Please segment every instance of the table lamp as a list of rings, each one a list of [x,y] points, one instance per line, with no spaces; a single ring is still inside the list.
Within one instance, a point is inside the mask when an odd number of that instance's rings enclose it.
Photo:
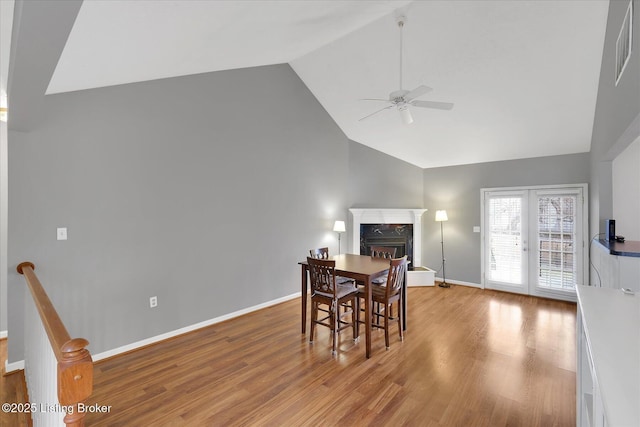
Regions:
[[[339,255],[341,252],[340,245],[341,237],[341,233],[345,232],[346,230],[344,221],[335,221],[333,229],[333,231],[337,232],[338,236],[339,250]]]

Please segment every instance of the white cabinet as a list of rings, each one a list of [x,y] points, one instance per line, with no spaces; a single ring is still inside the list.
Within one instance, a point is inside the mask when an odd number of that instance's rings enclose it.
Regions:
[[[577,289],[578,300],[577,337],[577,425],[592,427],[640,427],[640,296],[626,294],[618,289],[583,286],[579,285]]]
[[[577,347],[578,351],[577,378],[577,426],[586,427],[603,427],[607,426],[604,414],[599,390],[587,337],[581,318],[581,310],[578,309],[577,335],[578,343]]]

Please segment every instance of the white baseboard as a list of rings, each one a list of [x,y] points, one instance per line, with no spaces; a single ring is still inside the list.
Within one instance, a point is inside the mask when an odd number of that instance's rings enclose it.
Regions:
[[[129,344],[110,350],[100,353],[91,355],[94,362],[124,353],[152,344],[180,335],[202,328],[252,312],[293,299],[301,297],[301,292],[293,294],[270,301],[254,306],[217,317],[152,337]]]
[[[94,362],[111,357],[171,338],[189,332],[240,316],[255,311],[293,299],[301,297],[301,292],[293,294],[244,309],[191,325],[172,331],[129,344],[110,350],[100,353],[91,355]],[[24,370],[25,360],[22,360],[10,363],[5,360],[5,373],[9,373],[20,370]]]
[[[458,285],[473,287],[483,289],[485,288],[480,284],[469,282],[453,280],[447,279],[446,282],[451,284]],[[436,277],[436,281],[440,281],[444,280],[440,277]]]
[[[25,363],[24,360],[20,360],[15,362],[9,363],[7,359],[5,362],[5,373],[9,373],[20,370],[24,370]]]
[[[8,360],[5,360],[5,367],[4,372],[7,374],[16,371],[25,369],[24,368],[24,360],[20,360],[15,362],[9,363]],[[0,339],[4,339],[8,337],[8,334],[6,330],[4,331],[0,331]]]

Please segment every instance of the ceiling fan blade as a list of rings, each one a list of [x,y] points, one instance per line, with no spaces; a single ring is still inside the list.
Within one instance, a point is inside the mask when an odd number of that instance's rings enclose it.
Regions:
[[[366,99],[358,99],[361,101],[375,101],[392,102],[388,99],[370,98],[364,98]]]
[[[433,89],[424,85],[421,85],[411,91],[404,96],[405,101],[410,101],[423,95],[432,91]]]
[[[417,107],[426,108],[440,109],[445,110],[451,110],[455,104],[451,103],[442,102],[428,101],[411,101],[410,104]]]
[[[387,110],[394,107],[394,105],[390,105],[386,107],[385,107],[374,112],[370,114],[359,119],[358,121],[362,121],[376,114],[385,110]]]

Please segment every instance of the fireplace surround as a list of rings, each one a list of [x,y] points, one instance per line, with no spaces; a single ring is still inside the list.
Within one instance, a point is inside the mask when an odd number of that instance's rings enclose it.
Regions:
[[[413,250],[412,265],[415,271],[409,271],[407,280],[409,285],[433,285],[435,271],[420,266],[422,265],[422,215],[428,210],[424,209],[396,209],[374,208],[353,208],[348,210],[352,213],[353,221],[350,234],[352,246],[351,252],[355,254],[360,254],[361,236],[361,225],[366,224],[390,224],[394,225],[411,224],[413,231]]]
[[[421,265],[422,253],[422,226],[421,217],[427,209],[385,209],[365,208],[361,209],[353,208],[348,210],[353,214],[353,222],[351,231],[352,245],[352,252],[356,254],[360,254],[361,224],[411,224],[413,228],[413,260],[415,265]]]

